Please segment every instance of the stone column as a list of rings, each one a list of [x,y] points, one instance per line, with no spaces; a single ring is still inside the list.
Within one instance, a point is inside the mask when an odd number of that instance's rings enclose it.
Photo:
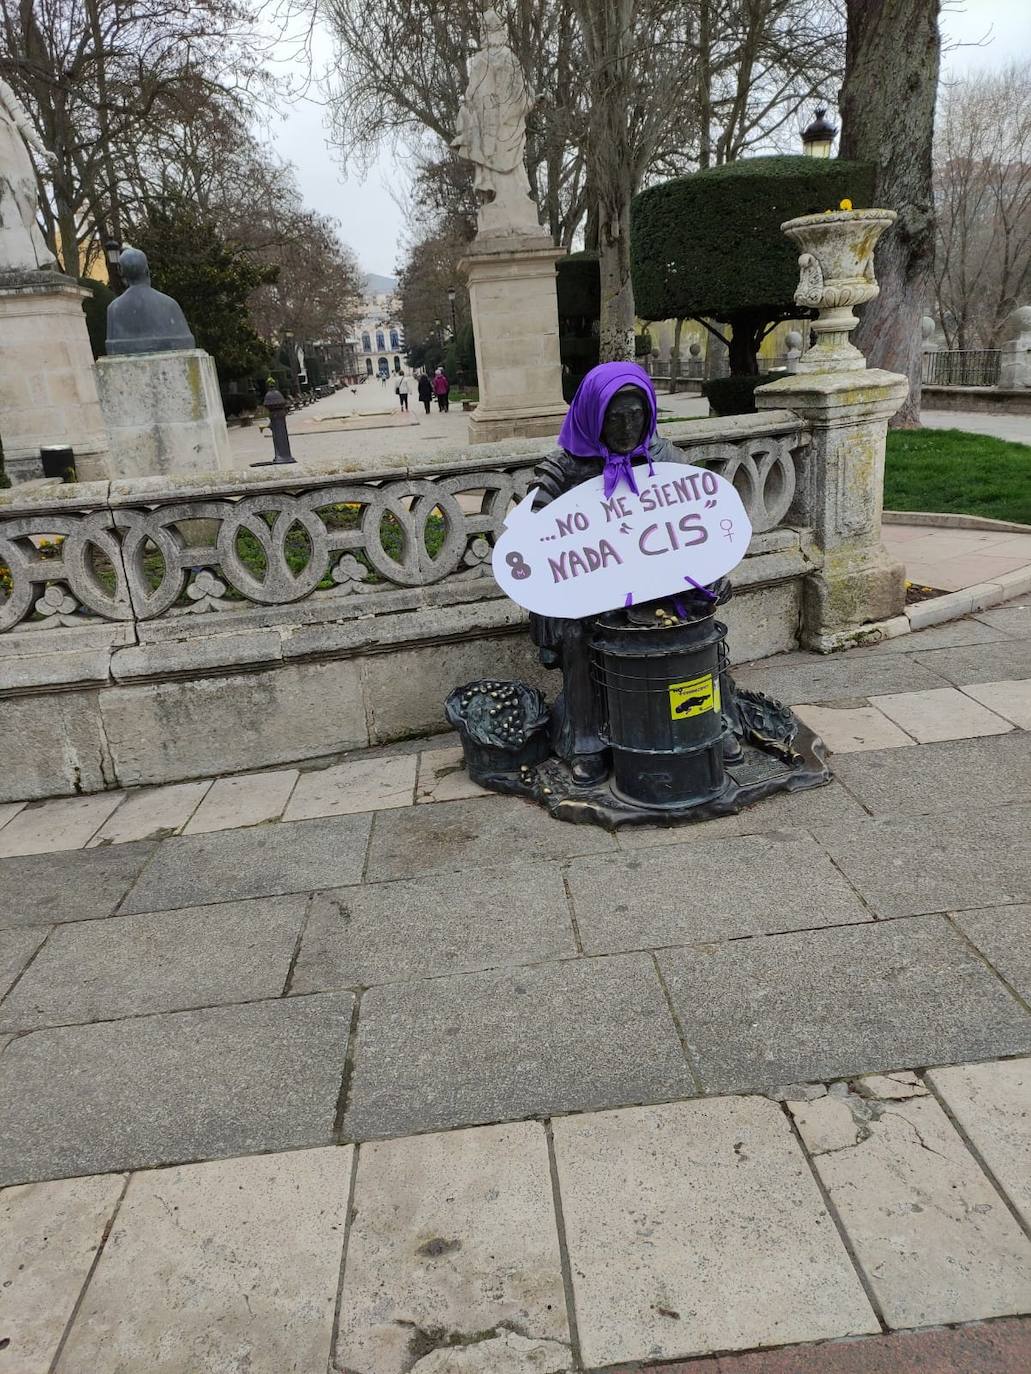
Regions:
[[[905,604],[905,568],[888,554],[880,541],[887,420],[899,410],[909,391],[906,378],[898,374],[872,369],[834,373],[799,373],[760,387],[755,393],[758,410],[788,408],[804,418],[811,432],[797,503],[797,522],[812,527],[814,540],[823,555],[823,568],[806,579],[803,590],[802,644],[823,652],[863,640],[863,626],[901,614]]]
[[[228,435],[214,361],[203,349],[187,349],[136,354],[126,353],[99,358],[96,367],[101,405],[110,436],[109,470],[102,475],[114,478],[173,476],[184,472],[229,470],[232,466]]]
[[[905,604],[905,569],[885,549],[880,539],[887,421],[899,410],[909,391],[905,376],[867,367],[865,360],[848,338],[857,321],[850,307],[871,300],[878,292],[872,266],[874,246],[881,231],[896,218],[893,212],[873,209],[798,217],[781,227],[800,246],[800,280],[794,302],[820,310],[812,326],[818,341],[799,361],[799,371],[756,390],[757,409],[790,408],[804,419],[811,435],[794,509],[794,522],[811,527],[823,566],[806,579],[803,590],[801,639],[804,646],[824,652],[862,641],[869,625],[901,615]]]
[[[53,270],[0,272],[0,433],[3,439],[6,470],[13,481],[41,476],[40,447],[67,445],[74,450],[78,478],[83,481],[105,476],[108,440],[100,407],[92,355],[82,303],[89,293],[70,278]]]
[[[479,386],[479,402],[469,421],[469,442],[490,442],[512,438],[557,435],[567,408],[562,393],[555,263],[562,254],[546,233],[484,235],[482,231],[467,249],[460,266],[468,277]]]
[[[1025,306],[1012,311],[1005,322],[1000,352],[1000,370],[998,384],[999,389],[1021,389],[1031,387],[1031,307]]]

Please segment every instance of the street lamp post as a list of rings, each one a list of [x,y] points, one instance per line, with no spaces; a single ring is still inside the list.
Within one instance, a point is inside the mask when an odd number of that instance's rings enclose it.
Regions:
[[[119,260],[122,250],[122,244],[117,238],[111,237],[104,242],[103,248],[108,269],[109,286],[119,294],[124,288],[120,273]]]
[[[826,107],[820,107],[815,110],[815,118],[805,129],[802,134],[803,151],[805,155],[820,158],[830,158],[833,141],[837,134],[837,130],[826,117]]]
[[[454,286],[447,287],[447,295],[450,307],[452,332],[452,338],[457,338],[456,305],[456,290]]]
[[[299,394],[299,387],[297,377],[296,358],[296,354],[294,350],[294,335],[292,331],[286,330],[284,336],[291,379],[292,391],[295,396]]]

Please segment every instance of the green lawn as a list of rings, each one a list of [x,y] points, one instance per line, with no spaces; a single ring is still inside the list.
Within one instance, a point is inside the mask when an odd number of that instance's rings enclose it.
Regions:
[[[888,510],[960,513],[1031,524],[1031,446],[955,430],[889,430],[887,441],[884,505]]]

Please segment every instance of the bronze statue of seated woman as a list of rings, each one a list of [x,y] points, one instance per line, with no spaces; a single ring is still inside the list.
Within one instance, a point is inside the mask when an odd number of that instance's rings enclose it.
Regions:
[[[653,599],[632,597],[611,610],[575,619],[530,611],[530,632],[544,666],[560,670],[563,685],[549,713],[541,693],[525,684],[493,681],[467,684],[449,695],[445,714],[461,735],[471,777],[486,787],[533,798],[559,818],[614,826],[643,821],[678,821],[732,813],[774,791],[819,785],[829,779],[820,742],[783,706],[760,693],[737,689],[728,670],[724,626],[713,614],[732,594],[726,576],[707,586],[686,577],[687,589]],[[612,362],[595,367],[581,382],[559,433],[559,449],[539,463],[530,482],[535,512],[600,476],[606,504],[620,489],[630,492],[648,510],[647,480],[657,462],[692,466],[683,452],[657,433],[658,406],[651,378],[634,363]]]

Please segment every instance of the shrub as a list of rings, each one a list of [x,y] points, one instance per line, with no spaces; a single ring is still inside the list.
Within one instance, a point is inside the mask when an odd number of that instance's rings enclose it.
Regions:
[[[768,375],[742,374],[713,379],[703,382],[701,389],[711,408],[719,416],[725,416],[757,412],[754,395],[756,388],[777,379],[778,373]]]
[[[835,208],[847,196],[858,208],[873,204],[875,169],[872,164],[801,156],[771,156],[743,160],[668,181],[643,191],[633,200],[631,214],[631,257],[636,309],[648,319],[686,318],[715,320],[731,326],[731,369],[734,374],[757,372],[757,350],[764,332],[777,321],[812,316],[815,312],[801,310],[792,301],[798,280],[797,249],[780,231],[781,223],[795,216]]]

